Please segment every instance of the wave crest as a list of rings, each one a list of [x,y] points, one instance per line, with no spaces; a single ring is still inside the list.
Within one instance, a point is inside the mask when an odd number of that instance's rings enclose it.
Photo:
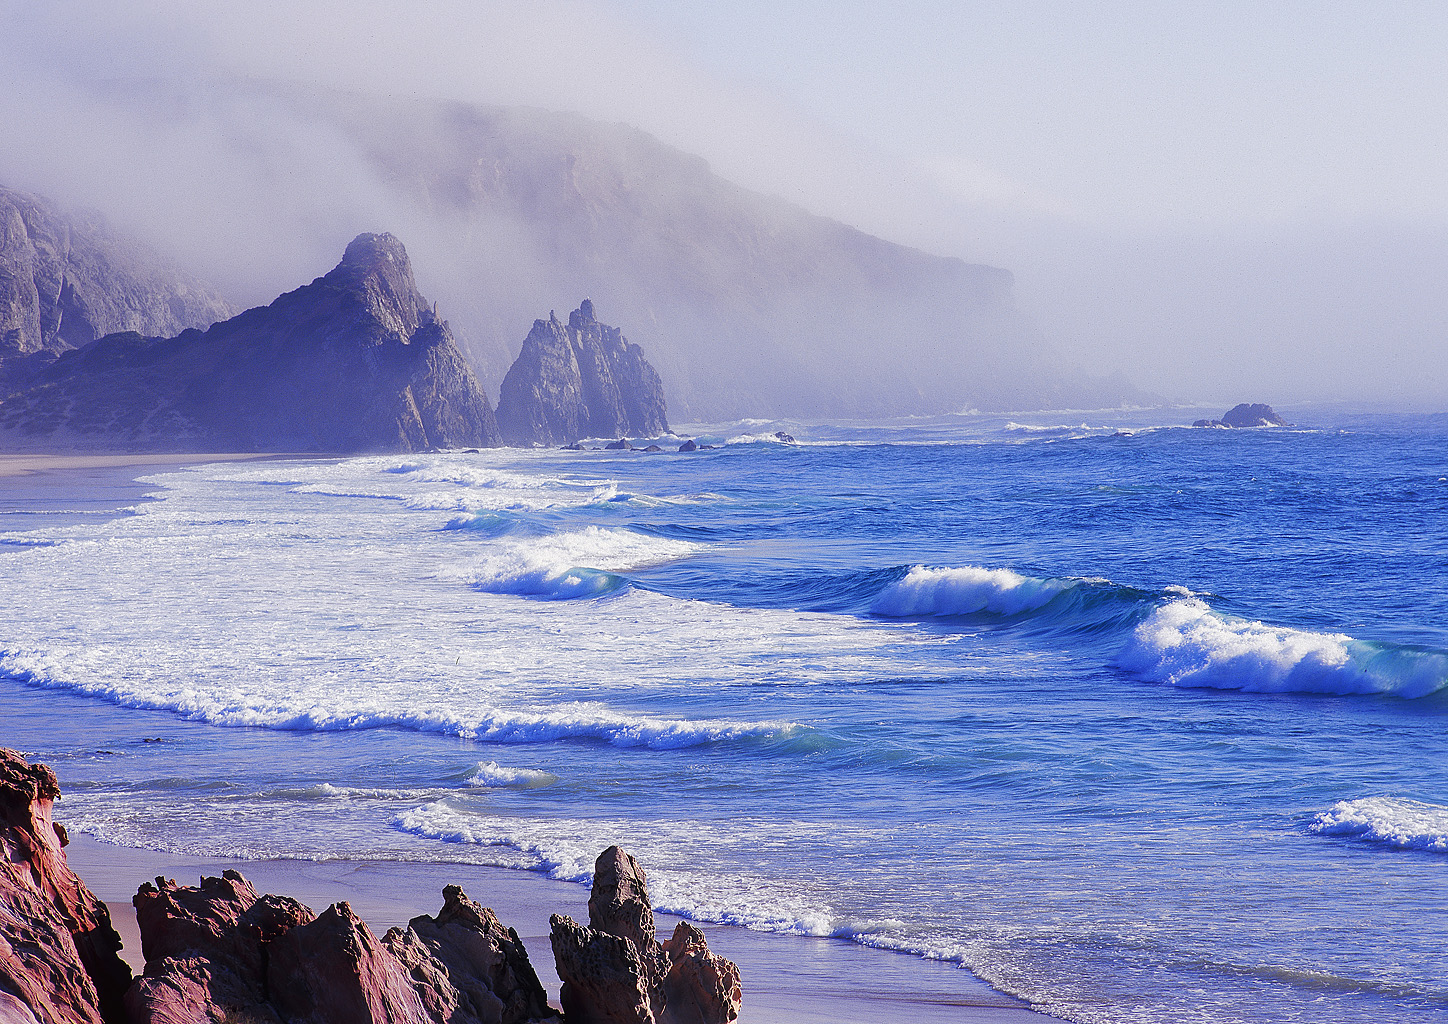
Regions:
[[[885,587],[872,602],[871,613],[892,617],[958,616],[985,613],[1010,616],[1038,610],[1080,581],[1032,578],[1007,569],[989,569],[981,567],[935,568],[914,566],[899,580]]]
[[[580,530],[506,543],[485,557],[468,578],[472,586],[484,592],[562,600],[603,596],[623,588],[629,581],[618,573],[631,569],[676,560],[701,550],[696,544],[653,537],[630,530],[590,526]]]
[[[1448,807],[1414,800],[1388,797],[1371,797],[1338,802],[1327,811],[1320,813],[1307,828],[1318,835],[1356,838],[1400,848],[1448,853]]]
[[[1448,653],[1369,643],[1338,633],[1319,633],[1222,616],[1199,599],[1173,600],[1154,609],[1133,631],[1118,659],[1119,665],[1146,678],[1175,685],[1260,692],[1344,694],[1389,694],[1409,698],[1425,696],[1448,686]]]

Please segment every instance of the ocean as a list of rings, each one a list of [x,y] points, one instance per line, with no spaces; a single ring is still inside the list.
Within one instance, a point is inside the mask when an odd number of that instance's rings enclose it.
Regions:
[[[646,865],[657,906],[700,920],[851,941],[952,963],[1056,1016],[1077,1022],[1448,1021],[1448,417],[1294,411],[1300,427],[1220,431],[1179,426],[1203,412],[1154,410],[830,424],[755,422],[694,427],[701,452],[497,451],[219,464],[166,470],[144,478],[152,497],[114,513],[54,507],[0,515],[0,741],[54,765],[67,789],[56,816],[72,830],[117,844],[235,858],[355,858],[499,865],[587,883],[594,855],[619,841]]]

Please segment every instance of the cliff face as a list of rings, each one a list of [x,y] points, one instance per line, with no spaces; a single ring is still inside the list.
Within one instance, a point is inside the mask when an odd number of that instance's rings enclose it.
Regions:
[[[394,236],[363,234],[349,245],[340,265],[322,278],[204,331],[190,330],[168,339],[132,333],[110,335],[60,357],[25,390],[0,403],[0,445],[185,450],[358,452],[494,445],[500,440],[490,404],[448,330],[416,288],[406,250]]]
[[[168,337],[190,328],[205,328],[236,313],[234,309],[208,286],[168,265],[142,246],[113,232],[97,214],[65,213],[44,198],[0,186],[0,384],[39,368],[63,351],[84,345],[106,334],[128,331]]]
[[[630,344],[619,329],[597,321],[592,302],[585,298],[565,326],[551,314],[548,320],[536,320],[519,355],[501,384],[498,412],[499,427],[506,442],[515,445],[567,443],[585,437],[654,437],[668,431],[662,382],[638,345]]]
[[[122,943],[111,924],[107,908],[68,867],[63,849],[67,841],[64,830],[52,822],[52,805],[61,796],[55,775],[46,765],[32,765],[14,751],[0,748],[0,1020],[52,1024],[120,1024],[126,1020],[121,1000],[131,981],[131,971],[117,955]]]

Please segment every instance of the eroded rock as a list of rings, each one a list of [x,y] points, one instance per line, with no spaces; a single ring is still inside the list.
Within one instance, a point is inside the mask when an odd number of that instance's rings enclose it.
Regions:
[[[569,1024],[723,1024],[736,1020],[743,1000],[737,965],[709,951],[703,932],[682,921],[667,944],[658,944],[645,873],[637,861],[615,845],[598,857],[589,904],[590,925],[585,928],[564,915],[551,917],[551,941],[562,986],[561,1001]]]
[[[47,1024],[119,1024],[125,1020],[122,998],[131,980],[130,968],[117,956],[122,943],[111,924],[107,908],[69,868],[62,848],[68,842],[63,828],[52,821],[53,802],[61,797],[56,776],[46,765],[28,763],[20,754],[0,747],[0,997],[0,1021],[25,1021],[30,1018]]]
[[[230,1019],[281,1024],[517,1024],[556,1019],[517,934],[453,885],[444,890],[444,906],[436,917],[416,917],[406,929],[392,929],[380,940],[344,901],[317,915],[293,899],[259,894],[238,872],[226,871],[221,878],[205,878],[194,888],[163,879],[142,886],[135,900],[147,964],[146,972],[128,991],[126,1001],[133,1024],[178,1024]]]
[[[629,343],[619,329],[597,321],[592,302],[585,298],[564,325],[555,315],[535,321],[519,355],[501,384],[497,415],[499,427],[507,443],[517,445],[569,443],[583,437],[624,436],[656,436],[669,432],[662,382],[638,345]]]

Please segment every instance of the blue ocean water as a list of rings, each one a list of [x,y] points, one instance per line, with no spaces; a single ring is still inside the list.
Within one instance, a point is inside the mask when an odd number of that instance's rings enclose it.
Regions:
[[[1298,429],[1199,430],[1171,424],[1172,413],[1077,413],[1017,422],[977,415],[884,424],[744,424],[699,428],[715,449],[689,454],[522,451],[212,465],[148,477],[156,498],[124,514],[0,532],[0,741],[52,762],[68,789],[57,815],[72,828],[113,842],[224,856],[357,857],[498,864],[586,882],[593,855],[619,840],[646,863],[658,905],[703,920],[830,936],[953,962],[1048,1012],[1082,1021],[1448,1021],[1448,418],[1307,413]]]

